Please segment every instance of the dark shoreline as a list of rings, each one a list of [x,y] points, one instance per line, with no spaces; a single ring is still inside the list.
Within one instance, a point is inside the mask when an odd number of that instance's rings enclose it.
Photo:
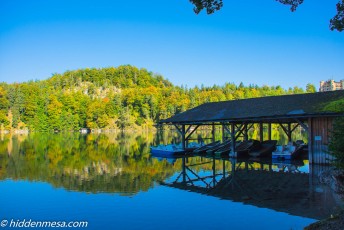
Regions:
[[[344,210],[342,210],[339,214],[332,216],[324,220],[321,220],[310,225],[304,228],[306,230],[342,230],[344,225]]]
[[[338,169],[330,169],[320,173],[319,178],[320,182],[329,186],[334,192],[338,194],[340,198],[344,200],[344,170]],[[344,206],[342,210],[338,213],[334,215],[332,215],[326,219],[318,221],[304,228],[306,230],[342,230],[344,225]]]

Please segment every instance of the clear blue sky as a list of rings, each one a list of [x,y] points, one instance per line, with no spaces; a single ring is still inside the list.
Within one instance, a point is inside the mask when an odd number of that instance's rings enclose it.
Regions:
[[[320,80],[332,78],[336,80],[344,79],[344,33],[329,31],[329,21],[335,14],[335,5],[339,0],[307,0],[292,14],[288,7],[273,0],[251,0],[241,1],[225,0],[222,10],[212,15],[201,14],[196,16],[192,10],[193,6],[188,0],[151,0],[147,1],[137,0],[29,0],[0,0],[0,80],[11,83],[39,79],[47,79],[54,73],[62,73],[67,70],[90,67],[105,67],[129,64],[161,74],[177,85],[186,85],[190,87],[203,84],[209,86],[228,82],[264,85],[280,85],[284,87],[297,86],[304,87],[308,83],[314,83],[318,89]]]

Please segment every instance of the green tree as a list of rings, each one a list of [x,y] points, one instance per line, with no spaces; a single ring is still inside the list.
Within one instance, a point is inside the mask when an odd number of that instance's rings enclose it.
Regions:
[[[335,127],[330,136],[329,150],[330,150],[332,154],[336,157],[336,162],[338,167],[344,168],[344,134],[343,136],[344,130],[344,117],[340,117],[335,120],[333,127]],[[328,111],[339,112],[344,114],[344,99],[334,101],[325,106],[324,111]]]
[[[208,102],[214,102],[237,99],[298,93],[304,93],[303,89],[299,87],[290,88],[288,91],[279,86],[259,86],[252,84],[246,86],[242,83],[238,86],[232,83],[226,83],[222,85],[195,87],[191,88],[175,86],[160,75],[156,75],[145,69],[139,69],[133,66],[128,65],[124,66],[97,69],[81,69],[70,71],[60,74],[55,74],[49,79],[40,81],[11,84],[0,83],[0,120],[6,128],[14,128],[27,127],[31,130],[46,131],[65,131],[77,130],[81,128],[101,129],[119,128],[123,129],[134,128],[138,126],[147,127],[161,120]]]
[[[194,3],[194,11],[197,15],[199,13],[204,9],[206,9],[207,14],[211,14],[218,10],[220,10],[223,6],[223,0],[189,0],[193,5]],[[330,21],[330,29],[332,30],[343,31],[344,27],[344,0],[340,0],[336,5],[337,13]],[[292,13],[296,10],[298,6],[304,2],[304,0],[275,0],[285,5],[289,5],[291,8]]]
[[[312,84],[308,83],[306,86],[306,92],[309,93],[315,93],[316,91],[316,87]]]
[[[331,136],[329,145],[329,149],[331,152],[336,158],[336,162],[339,167],[344,168],[344,134],[343,136],[344,130],[344,118],[337,118],[335,121],[334,126],[335,128],[331,134]]]

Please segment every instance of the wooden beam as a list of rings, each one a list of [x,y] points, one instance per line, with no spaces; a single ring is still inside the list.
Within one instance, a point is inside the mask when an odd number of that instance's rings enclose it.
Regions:
[[[223,124],[224,126],[225,131],[229,134],[231,133],[231,132],[228,127],[227,125]]]
[[[224,123],[223,122],[221,128],[222,126],[222,142],[224,142],[226,140],[225,131]]]
[[[308,132],[309,126],[308,124],[308,126],[298,119],[295,119],[295,120],[304,130]]]
[[[235,153],[235,146],[236,148],[235,144],[236,140],[235,139],[235,133],[236,135],[235,130],[235,128],[234,123],[232,123],[231,128],[231,151],[233,154],[233,156],[237,155]]]
[[[313,119],[311,118],[309,118],[308,121],[308,153],[309,163],[312,164],[313,164],[314,159],[313,158],[313,126],[312,128],[313,123]]]
[[[261,122],[259,123],[260,137],[260,142],[263,142],[264,139],[263,134],[263,123]]]
[[[248,141],[248,132],[247,123],[245,123],[244,128],[244,140],[247,141]]]
[[[182,131],[175,123],[174,125],[175,127],[179,133],[180,134],[182,135]]]
[[[295,131],[295,129],[300,125],[298,124],[297,124],[292,128],[291,133],[294,131]]]
[[[268,140],[271,140],[272,139],[272,135],[271,137],[272,134],[272,131],[271,122],[269,122],[268,125]]]
[[[287,136],[288,134],[288,130],[284,127],[282,123],[278,122],[280,126],[284,131]]]
[[[185,125],[182,125],[182,131],[181,129],[182,135],[182,149],[185,150],[186,149],[186,145],[185,132]]]
[[[188,133],[190,130],[192,126],[193,125],[189,125],[185,132],[186,133]]]
[[[187,135],[186,140],[190,140],[189,139],[191,136],[197,129],[200,125],[196,125],[196,126],[190,133],[189,135],[188,133],[188,137]],[[186,133],[188,132],[187,130]],[[189,128],[188,130],[190,130]],[[190,126],[191,128],[191,125]]]
[[[292,140],[291,136],[292,132],[291,127],[291,123],[288,123],[288,142],[291,142]]]
[[[240,135],[243,134],[244,129],[245,127],[244,128],[245,123],[243,123],[238,127],[237,128],[237,136],[236,134],[235,140],[237,140]]]
[[[248,132],[254,125],[254,123],[250,123],[252,124],[248,127]]]
[[[213,122],[212,127],[212,142],[215,142],[215,125]]]

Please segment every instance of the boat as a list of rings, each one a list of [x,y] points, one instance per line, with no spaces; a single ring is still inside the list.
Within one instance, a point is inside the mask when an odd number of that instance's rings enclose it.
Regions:
[[[151,146],[150,149],[151,149],[151,153],[155,155],[156,156],[169,156],[176,155],[185,154],[186,150],[182,149],[181,146],[173,144],[168,144],[170,145],[165,145]]]
[[[275,150],[277,142],[276,140],[269,140],[261,142],[261,147],[259,149],[251,151],[251,150],[247,153],[252,157],[262,157],[271,156],[272,152]]]
[[[201,142],[201,144],[196,142],[191,142],[187,144],[185,151],[188,152],[194,152],[195,150],[204,146]]]
[[[276,166],[277,166],[278,171],[283,171],[283,172],[287,170],[289,172],[296,172],[300,170],[297,168],[304,166],[304,162],[301,160],[295,159],[290,160],[272,159],[272,164]]]
[[[182,158],[186,156],[184,155],[173,155],[167,156],[169,155],[165,155],[153,154],[152,152],[152,157],[153,157],[159,161],[163,162],[164,161],[165,161],[170,164],[173,165],[174,165],[177,160]]]
[[[229,144],[228,146],[224,146],[214,152],[214,155],[217,156],[228,154],[231,152],[231,147]]]
[[[151,151],[152,154],[160,156],[167,156],[180,155],[191,152],[196,149],[202,146],[202,145],[195,142],[189,142],[185,149],[183,149],[181,144],[174,144],[164,145],[152,146],[150,147]]]
[[[219,150],[223,148],[228,147],[230,148],[231,142],[232,141],[228,141],[228,140],[220,144],[214,146],[214,147],[210,148],[205,152],[208,154],[212,154]]]
[[[300,152],[301,153],[305,146],[304,144],[294,145],[291,143],[289,143],[289,144],[285,146],[279,145],[276,147],[276,151],[273,151],[272,154],[272,159],[280,159],[289,160],[294,159],[299,156]]]
[[[260,146],[260,142],[252,139],[253,140],[250,140],[244,141],[240,143],[236,146],[235,153],[230,153],[230,157],[244,157],[248,156],[248,152],[251,151],[258,150]]]
[[[204,153],[209,149],[215,146],[220,144],[220,141],[217,141],[207,144],[195,149],[193,152],[193,153],[197,153],[199,154]]]
[[[215,151],[214,153],[216,156],[225,155],[229,154],[231,151],[231,142],[228,143],[230,144],[227,144],[224,146]],[[242,143],[241,141],[237,141],[236,144],[236,146],[240,146],[241,142]]]

